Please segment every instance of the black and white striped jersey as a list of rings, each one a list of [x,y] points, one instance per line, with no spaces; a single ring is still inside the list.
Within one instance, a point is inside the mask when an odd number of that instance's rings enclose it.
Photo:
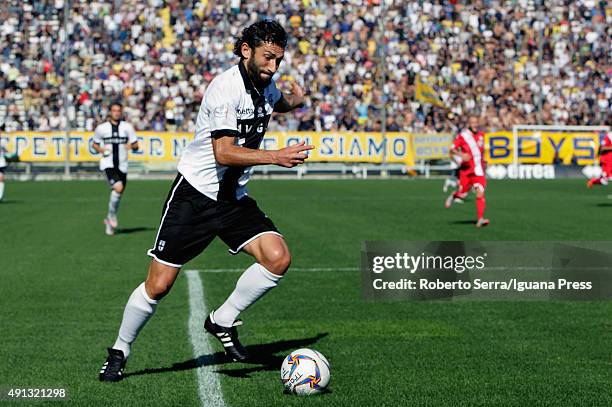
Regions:
[[[111,153],[109,156],[100,158],[100,170],[104,170],[110,168],[115,168],[122,172],[127,173],[128,167],[128,144],[132,144],[138,140],[133,127],[129,122],[121,121],[116,125],[112,124],[109,120],[97,126],[94,133],[93,141],[99,144]]]
[[[7,163],[5,157],[5,142],[3,138],[0,138],[0,168],[3,168],[7,166]]]
[[[281,99],[282,95],[273,80],[263,91],[256,89],[249,77],[242,62],[215,77],[206,90],[198,114],[194,140],[184,149],[177,169],[193,187],[213,200],[234,201],[247,195],[246,185],[249,180],[252,167],[229,167],[218,164],[215,159],[212,144],[212,138],[230,135],[235,136],[235,144],[245,148],[258,149],[263,138],[276,103]]]

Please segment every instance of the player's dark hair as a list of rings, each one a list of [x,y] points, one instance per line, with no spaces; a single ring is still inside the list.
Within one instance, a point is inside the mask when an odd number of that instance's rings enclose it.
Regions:
[[[283,27],[277,22],[273,20],[265,20],[254,23],[243,30],[241,35],[236,39],[233,52],[242,59],[243,57],[241,49],[243,43],[247,43],[250,48],[254,49],[258,47],[263,43],[272,43],[284,49],[287,43],[287,34]]]
[[[123,105],[119,102],[112,102],[109,107],[109,110],[113,108],[114,106],[118,106],[122,109],[123,109]]]

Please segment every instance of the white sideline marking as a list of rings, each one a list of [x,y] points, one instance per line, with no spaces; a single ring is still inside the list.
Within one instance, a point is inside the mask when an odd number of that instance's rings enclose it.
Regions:
[[[356,267],[339,267],[337,268],[290,268],[289,271],[302,272],[321,272],[342,271],[340,272],[349,271],[356,271],[360,269]],[[244,272],[246,268],[219,268],[217,269],[194,269],[188,270],[185,272],[206,273],[215,273],[238,272]]]
[[[211,355],[213,352],[207,338],[207,334],[204,329],[204,323],[208,313],[205,305],[203,285],[198,272],[193,270],[185,271],[188,281],[189,301],[190,311],[188,323],[190,338],[193,348],[193,354],[195,358],[205,355]],[[217,374],[213,371],[213,366],[200,366],[196,370],[198,381],[199,395],[203,407],[225,407],[220,384]]]

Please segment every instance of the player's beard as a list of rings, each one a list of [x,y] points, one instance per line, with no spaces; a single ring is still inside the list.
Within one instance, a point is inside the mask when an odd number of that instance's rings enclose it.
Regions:
[[[247,63],[247,70],[250,77],[254,85],[258,88],[264,88],[269,85],[272,79],[272,75],[270,75],[268,79],[263,79],[261,75],[262,71],[256,64],[254,58],[251,58]]]

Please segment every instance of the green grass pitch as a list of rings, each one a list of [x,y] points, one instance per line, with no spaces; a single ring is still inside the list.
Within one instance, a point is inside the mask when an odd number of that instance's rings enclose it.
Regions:
[[[188,331],[189,302],[186,278],[183,274],[135,343],[124,381],[116,384],[98,383],[97,374],[106,353],[105,348],[113,343],[128,295],[144,279],[148,262],[145,252],[153,242],[170,181],[130,181],[120,211],[120,233],[111,238],[104,236],[102,222],[109,192],[103,181],[7,183],[5,202],[0,203],[0,387],[59,387],[67,389],[71,405],[200,405],[196,368],[203,362],[213,360],[227,406],[246,406],[555,405],[612,405],[612,303],[606,302],[374,302],[361,299],[359,271],[290,271],[280,286],[242,315],[241,339],[267,357],[266,364],[228,364],[216,357],[194,357]],[[481,230],[474,228],[475,199],[445,211],[440,180],[403,180],[271,181],[253,180],[249,191],[284,234],[293,253],[293,268],[358,268],[362,240],[611,240],[612,211],[611,188],[588,190],[580,180],[536,181],[491,181],[487,193],[487,213],[492,226]],[[322,351],[333,367],[329,394],[306,398],[283,395],[278,375],[282,356],[304,345]],[[229,256],[224,245],[217,241],[185,268],[196,269],[244,268],[252,262],[247,255]],[[201,273],[209,309],[218,305],[232,289],[239,273]],[[222,351],[218,343],[211,343],[216,352]]]

